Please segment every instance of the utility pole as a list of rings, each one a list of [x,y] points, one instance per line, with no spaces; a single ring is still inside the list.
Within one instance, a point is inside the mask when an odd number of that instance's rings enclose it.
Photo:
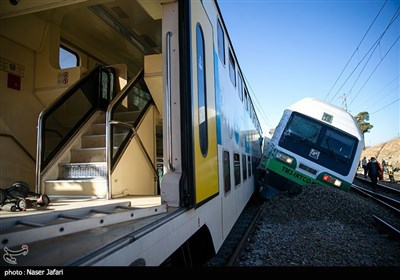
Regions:
[[[347,104],[347,98],[346,93],[344,93],[338,98],[342,99],[342,107],[347,111],[348,111]]]

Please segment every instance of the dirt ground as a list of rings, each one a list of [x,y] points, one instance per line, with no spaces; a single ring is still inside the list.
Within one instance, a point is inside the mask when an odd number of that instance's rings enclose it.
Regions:
[[[365,147],[365,150],[361,153],[361,158],[366,157],[369,159],[374,156],[379,162],[382,162],[382,159],[389,160],[392,164],[393,168],[397,167],[400,168],[400,137],[397,137],[385,143],[378,145],[369,147]]]
[[[365,156],[368,160],[369,159],[374,156],[381,164],[383,159],[390,162],[394,168],[400,168],[400,136],[389,141],[379,145],[368,147],[362,152],[361,159]],[[397,181],[400,181],[400,170],[394,173]]]

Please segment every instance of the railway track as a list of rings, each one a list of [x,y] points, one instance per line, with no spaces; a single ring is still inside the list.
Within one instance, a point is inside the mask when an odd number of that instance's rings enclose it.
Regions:
[[[369,181],[363,178],[357,177],[352,186],[352,191],[367,197],[382,205],[396,214],[400,217],[400,189],[395,188],[391,186],[386,185],[383,183],[378,183],[378,188],[375,192],[372,189]],[[377,225],[390,235],[397,239],[400,239],[400,229],[391,223],[385,218],[374,214],[373,217],[376,221]]]
[[[353,192],[356,192],[362,194],[371,198],[377,202],[381,204],[399,214],[400,214],[400,200],[393,198],[390,196],[376,192],[362,186],[357,185],[353,184],[352,187]]]
[[[216,256],[211,259],[205,266],[232,266],[238,255],[249,238],[253,232],[257,221],[262,212],[265,207],[264,202],[261,198],[254,194],[250,201],[248,203],[223,244]]]

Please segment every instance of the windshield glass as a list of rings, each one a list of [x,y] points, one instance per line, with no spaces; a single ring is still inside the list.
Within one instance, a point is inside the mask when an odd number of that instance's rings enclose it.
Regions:
[[[352,152],[353,154],[354,143],[354,139],[353,139],[342,133],[329,129],[327,129],[325,133],[321,143],[322,147],[329,149],[337,155],[347,158],[351,158]]]
[[[302,139],[302,140],[306,139],[312,143],[316,143],[320,132],[322,127],[321,125],[312,120],[306,119],[298,115],[294,115],[288,126],[286,130],[289,135],[293,134]]]

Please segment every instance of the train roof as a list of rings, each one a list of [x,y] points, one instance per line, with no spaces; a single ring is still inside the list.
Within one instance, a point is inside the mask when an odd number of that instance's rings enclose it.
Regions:
[[[341,108],[316,98],[304,98],[293,104],[289,106],[286,110],[294,111],[311,117],[320,121],[323,121],[356,137],[360,140],[363,140],[362,135],[353,116],[345,110]],[[322,117],[327,114],[333,116],[331,122],[327,121]]]

